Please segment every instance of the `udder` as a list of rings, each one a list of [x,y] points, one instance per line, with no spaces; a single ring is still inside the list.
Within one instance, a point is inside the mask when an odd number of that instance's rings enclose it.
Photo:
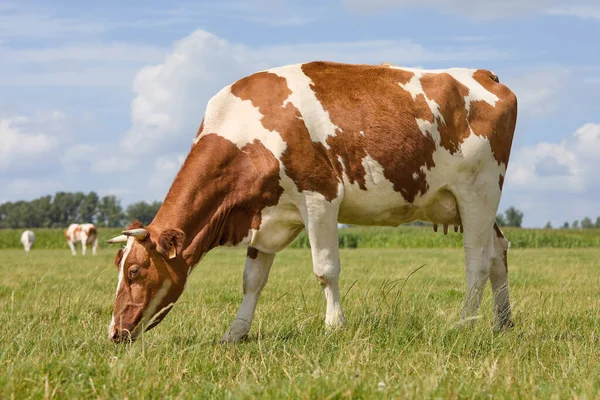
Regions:
[[[455,196],[449,191],[444,189],[435,193],[423,206],[419,207],[418,219],[431,222],[434,224],[447,225],[453,225],[458,226],[462,225],[458,206]]]

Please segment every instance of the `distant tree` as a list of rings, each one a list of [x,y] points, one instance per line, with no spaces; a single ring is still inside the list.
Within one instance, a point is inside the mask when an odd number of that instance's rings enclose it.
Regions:
[[[595,228],[600,228],[600,216],[598,217],[597,218],[595,224]]]
[[[553,228],[550,221],[548,221],[544,228],[545,229],[553,229]]]
[[[522,221],[524,216],[523,212],[520,211],[513,207],[509,207],[505,212],[506,225],[508,226],[517,227],[521,227]]]
[[[78,214],[78,218],[77,218],[80,223],[95,223],[99,199],[98,195],[92,191],[85,196],[81,202],[79,206]]]
[[[33,217],[34,221],[27,227],[51,227],[52,225],[51,215],[52,201],[52,196],[48,195],[31,201],[30,204],[33,213]]]
[[[153,220],[160,207],[162,203],[157,201],[149,204],[143,201],[137,203],[131,204],[127,207],[126,212],[127,219],[130,221],[139,220],[142,224],[147,225]]]
[[[496,224],[499,226],[506,226],[506,222],[503,215],[502,214],[498,214],[496,217]]]
[[[562,227],[562,229],[569,229],[569,224],[566,220],[566,223],[565,221]]]
[[[572,224],[572,226],[571,224],[572,229],[579,229],[579,221],[575,220]]]
[[[75,203],[74,194],[66,192],[57,192],[54,196],[50,212],[51,223],[52,227],[65,227],[74,222],[75,222],[77,216],[76,213],[78,207]]]
[[[590,218],[589,217],[585,217],[581,222],[581,228],[584,229],[589,229],[594,228],[594,224]]]
[[[105,196],[99,201],[97,209],[96,219],[98,226],[105,227],[118,227],[123,226],[124,220],[124,215],[118,199],[113,195]]]
[[[26,227],[33,222],[33,212],[28,202],[22,201],[18,201],[13,203],[5,203],[6,207],[6,216],[4,222],[8,228],[22,228]]]

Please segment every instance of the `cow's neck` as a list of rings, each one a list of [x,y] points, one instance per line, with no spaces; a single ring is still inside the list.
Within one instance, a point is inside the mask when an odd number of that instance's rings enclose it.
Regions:
[[[223,153],[222,149],[214,148],[207,144],[202,147],[194,146],[175,179],[163,203],[151,225],[159,232],[165,229],[181,229],[186,235],[183,253],[187,266],[195,266],[208,251],[217,246],[221,245],[238,243],[248,232],[236,232],[235,216],[244,211],[239,208],[232,196],[235,191],[235,174],[228,172],[228,155]]]

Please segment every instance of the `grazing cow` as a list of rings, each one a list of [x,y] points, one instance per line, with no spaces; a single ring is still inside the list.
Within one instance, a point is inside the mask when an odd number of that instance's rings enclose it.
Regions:
[[[95,256],[98,244],[98,237],[96,227],[90,223],[86,223],[84,224],[72,224],[64,231],[65,237],[74,257],[76,254],[75,244],[80,242],[82,247],[82,255],[86,254],[86,245],[92,245],[92,252]]]
[[[21,238],[21,242],[23,246],[25,251],[28,252],[30,251],[35,241],[35,235],[32,231],[28,230],[27,230],[22,233]]]
[[[265,286],[276,253],[283,249],[305,228],[311,245],[313,271],[324,290],[327,304],[325,322],[328,327],[344,325],[338,282],[340,267],[337,223],[395,226],[416,220],[429,221],[437,225],[463,227],[466,264],[466,295],[461,321],[467,321],[477,312],[486,281],[491,280],[495,303],[495,327],[499,329],[512,326],[507,279],[507,241],[495,222],[516,122],[517,104],[515,95],[490,71],[468,69],[426,70],[403,68],[391,65],[353,65],[325,62],[313,62],[270,69],[244,78],[223,89],[210,100],[193,145],[154,220],[146,228],[137,222],[109,243],[125,242],[115,259],[119,277],[109,336],[115,341],[132,340],[161,321],[177,301],[194,266],[215,246],[248,245],[243,281],[243,301],[236,317],[222,340],[236,343],[248,334],[261,289]]]

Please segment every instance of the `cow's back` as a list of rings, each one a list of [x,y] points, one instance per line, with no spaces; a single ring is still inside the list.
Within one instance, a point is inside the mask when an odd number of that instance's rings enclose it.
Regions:
[[[323,62],[315,62],[276,68],[249,76],[224,89],[211,100],[196,142],[209,133],[215,133],[231,141],[240,148],[256,141],[261,142],[279,161],[283,172],[294,183],[292,188],[282,181],[284,188],[298,193],[317,192],[328,201],[341,200],[340,218],[347,222],[371,224],[396,224],[414,219],[428,219],[418,209],[434,203],[452,201],[441,190],[473,178],[473,173],[483,172],[494,175],[500,191],[508,160],[516,118],[516,97],[490,71],[462,69],[428,71],[387,66],[353,65]]]

